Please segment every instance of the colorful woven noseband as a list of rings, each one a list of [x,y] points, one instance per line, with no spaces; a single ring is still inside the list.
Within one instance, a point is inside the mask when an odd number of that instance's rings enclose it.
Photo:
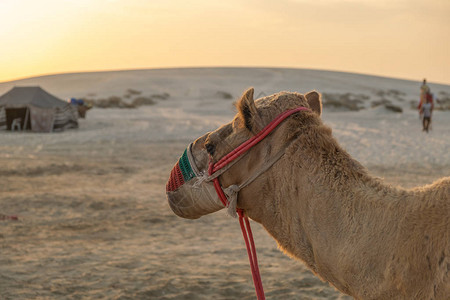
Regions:
[[[174,191],[184,184],[184,183],[188,181],[196,176],[193,170],[189,161],[187,153],[187,149],[186,148],[183,154],[175,165],[172,170],[168,181],[166,185],[166,192]]]

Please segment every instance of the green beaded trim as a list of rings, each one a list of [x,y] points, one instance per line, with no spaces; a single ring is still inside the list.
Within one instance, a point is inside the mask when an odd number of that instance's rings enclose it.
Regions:
[[[195,177],[195,174],[192,169],[187,155],[187,150],[186,148],[183,154],[179,160],[179,165],[185,182]]]

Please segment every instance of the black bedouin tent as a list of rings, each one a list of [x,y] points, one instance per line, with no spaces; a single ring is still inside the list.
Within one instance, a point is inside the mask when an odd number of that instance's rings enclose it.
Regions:
[[[48,93],[40,87],[15,87],[0,97],[0,129],[13,130],[30,130],[34,132],[46,132],[59,131],[70,128],[78,128],[77,111],[71,104],[60,99]]]

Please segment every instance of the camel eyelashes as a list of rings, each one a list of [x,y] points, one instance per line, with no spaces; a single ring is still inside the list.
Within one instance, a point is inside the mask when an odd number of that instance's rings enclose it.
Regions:
[[[207,154],[214,155],[215,149],[215,145],[211,143],[206,143],[205,145],[206,151],[209,153]]]

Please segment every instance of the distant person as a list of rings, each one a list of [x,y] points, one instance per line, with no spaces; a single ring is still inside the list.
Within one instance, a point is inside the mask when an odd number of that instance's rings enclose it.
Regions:
[[[428,134],[430,124],[431,122],[431,118],[433,107],[432,103],[430,98],[426,98],[426,103],[422,105],[420,112],[423,114],[423,131],[427,132]]]
[[[418,108],[420,113],[422,105],[426,103],[426,99],[428,94],[430,93],[430,89],[428,85],[427,84],[426,79],[423,79],[423,82],[420,88],[420,102]]]

